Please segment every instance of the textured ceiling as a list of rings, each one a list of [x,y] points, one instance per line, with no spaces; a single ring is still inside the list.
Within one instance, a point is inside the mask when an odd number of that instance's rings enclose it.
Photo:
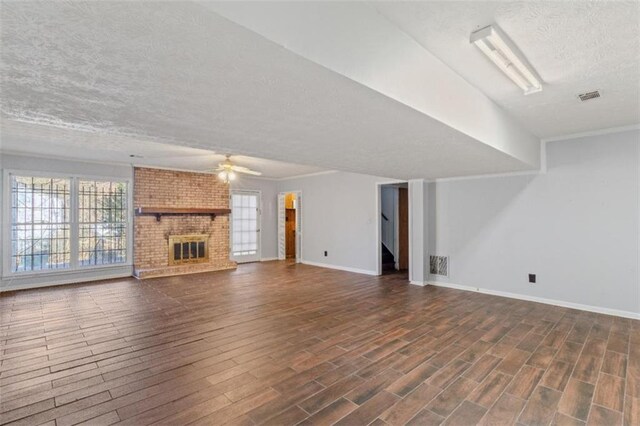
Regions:
[[[208,167],[197,160],[174,155],[167,165],[162,155],[187,147],[307,165],[268,174],[277,177],[329,168],[400,178],[428,178],[524,170],[526,165],[409,107],[308,60],[192,2],[3,2],[1,12],[2,129],[0,135],[3,149],[70,155],[76,158],[98,159],[111,155],[119,158],[137,150],[158,165],[185,168]],[[640,123],[640,2],[557,2],[449,2],[369,2],[383,16],[492,99],[535,135],[547,137]],[[468,41],[471,30],[496,22],[523,52],[546,84],[542,93],[525,96]],[[595,89],[601,90],[602,98],[581,104],[575,95]],[[172,149],[158,143],[178,145]],[[38,124],[27,128],[19,123]],[[157,161],[152,151],[159,150]]]
[[[428,178],[526,170],[529,166],[427,116],[299,56],[195,4],[187,2],[6,2],[2,3],[2,116],[7,119],[147,141],[161,142],[334,169],[401,178]],[[100,149],[105,139],[88,137],[83,147],[88,151]]]
[[[370,2],[372,6],[472,84],[481,90],[505,109],[533,133],[540,137],[548,137],[640,123],[640,2],[606,1],[495,1]],[[544,91],[526,96],[468,41],[471,31],[496,22],[520,49],[544,81]],[[602,98],[580,104],[576,94],[600,89]]]
[[[5,120],[2,124],[2,138],[0,148],[5,152],[20,153],[59,158],[132,164],[138,166],[144,166],[206,172],[211,172],[225,157],[226,152],[217,153],[213,151],[135,139],[131,137],[65,129],[52,126],[34,124]],[[324,171],[320,168],[238,155],[232,155],[232,162],[262,172],[262,178],[280,179]]]

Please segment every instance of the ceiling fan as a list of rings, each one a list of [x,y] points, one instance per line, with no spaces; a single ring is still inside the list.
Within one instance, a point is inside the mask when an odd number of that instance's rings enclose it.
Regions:
[[[215,171],[218,172],[218,177],[226,183],[228,183],[233,180],[237,177],[236,173],[240,173],[258,176],[262,175],[262,173],[257,171],[252,170],[246,167],[236,165],[231,162],[230,155],[226,155],[224,161],[220,163]]]

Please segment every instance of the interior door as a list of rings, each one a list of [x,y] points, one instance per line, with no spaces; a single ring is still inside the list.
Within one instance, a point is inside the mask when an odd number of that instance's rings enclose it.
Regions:
[[[260,193],[257,191],[232,191],[231,198],[231,258],[238,263],[259,261],[261,257],[260,238]]]
[[[296,257],[296,210],[288,208],[286,210],[286,217],[285,221],[286,227],[286,258],[291,259]]]

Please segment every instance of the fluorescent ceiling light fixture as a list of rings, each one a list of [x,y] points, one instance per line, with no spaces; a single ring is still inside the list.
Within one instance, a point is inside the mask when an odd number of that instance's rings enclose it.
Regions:
[[[516,84],[523,90],[525,95],[542,91],[542,87],[541,83],[527,64],[526,59],[521,55],[516,54],[517,50],[505,35],[495,26],[490,25],[476,31],[471,34],[470,41],[474,44],[487,56]]]

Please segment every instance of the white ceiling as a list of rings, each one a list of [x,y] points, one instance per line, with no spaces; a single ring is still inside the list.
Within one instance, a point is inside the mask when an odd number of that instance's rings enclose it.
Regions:
[[[275,178],[329,168],[399,178],[429,178],[529,170],[531,166],[429,116],[309,60],[195,3],[181,2],[1,2],[2,134],[3,149],[62,153],[81,158],[128,155],[135,147],[159,166],[165,166],[164,153],[170,154],[169,167],[206,169],[208,163],[197,150],[234,153],[307,166],[293,166],[284,174],[268,168],[268,162],[252,166]],[[533,133],[542,137],[638,123],[640,106],[638,3],[537,2],[390,2],[369,4],[505,109]],[[497,21],[526,55],[546,83],[543,93],[526,97],[467,42],[472,29]],[[604,97],[582,105],[575,100],[576,93],[600,88]],[[196,153],[198,160],[179,160],[177,153]],[[17,121],[34,124],[28,129]]]
[[[428,178],[528,170],[531,166],[398,102],[297,55],[199,5],[187,2],[5,2],[2,6],[2,113],[4,118],[104,134],[129,136],[139,140],[148,140],[314,166],[398,178]],[[87,142],[87,150],[100,148]]]
[[[220,152],[136,139],[131,137],[72,130],[35,124],[4,120],[2,124],[2,137],[0,147],[4,152],[28,154],[46,157],[131,164],[137,166],[155,167],[202,172],[210,172],[225,159],[226,152]],[[317,167],[301,165],[239,155],[232,155],[232,163],[262,172],[261,178],[280,179],[325,171]]]
[[[574,1],[442,1],[410,2],[371,2],[375,8],[468,81],[488,95],[533,133],[543,138],[635,124],[640,123],[640,1]],[[523,53],[544,81],[543,92],[526,96],[477,49],[468,42],[471,31],[495,23],[501,27]],[[600,89],[601,98],[584,103],[579,102],[576,95]]]

